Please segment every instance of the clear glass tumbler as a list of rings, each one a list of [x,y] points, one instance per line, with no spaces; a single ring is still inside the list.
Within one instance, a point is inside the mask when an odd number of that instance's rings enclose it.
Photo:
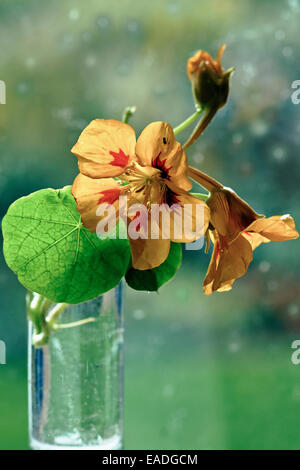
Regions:
[[[29,360],[28,364],[29,384],[29,408],[30,448],[39,450],[78,449],[113,450],[122,448],[123,382],[123,329],[122,306],[122,284],[93,300],[79,304],[66,306],[58,321],[63,326],[50,335],[48,344],[38,348],[33,345],[33,324],[29,320]],[[96,319],[88,323],[79,324],[88,317]],[[49,311],[54,308],[56,304],[49,304]],[[70,323],[75,325],[68,327]]]

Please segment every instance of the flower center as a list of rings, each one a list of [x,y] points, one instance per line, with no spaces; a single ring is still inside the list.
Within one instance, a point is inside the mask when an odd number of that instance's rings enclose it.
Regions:
[[[136,202],[144,204],[149,208],[153,203],[159,204],[163,202],[166,191],[166,185],[161,177],[161,170],[158,169],[151,166],[141,166],[136,162],[132,162],[130,166],[126,169],[124,174],[119,178],[128,183],[123,192],[136,200]]]

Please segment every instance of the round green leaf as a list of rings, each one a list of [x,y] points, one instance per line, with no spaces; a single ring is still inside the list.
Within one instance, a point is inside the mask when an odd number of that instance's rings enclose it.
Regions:
[[[92,233],[82,225],[80,216],[76,209],[76,204],[71,192],[71,186],[58,190],[44,189],[22,198],[12,204],[3,220],[4,254],[7,264],[18,276],[20,282],[28,289],[36,292],[55,302],[78,303],[94,298],[114,287],[118,284],[128,268],[130,257],[130,247],[127,239],[98,238],[96,234]]]
[[[125,278],[129,286],[136,290],[153,291],[157,291],[160,287],[171,279],[175,275],[181,264],[182,256],[182,248],[180,243],[171,243],[170,251],[167,259],[159,266],[155,268],[147,270],[138,270],[131,267],[127,272]]]

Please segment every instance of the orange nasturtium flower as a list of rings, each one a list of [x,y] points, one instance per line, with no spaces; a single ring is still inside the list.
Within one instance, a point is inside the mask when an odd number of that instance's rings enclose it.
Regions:
[[[171,210],[173,205],[182,208],[183,218],[188,217],[195,235],[193,239],[187,239],[183,234],[181,239],[174,236],[175,229],[170,231],[169,239],[163,236],[163,218],[159,218],[159,237],[154,239],[149,232],[147,238],[142,237],[134,239],[128,234],[131,247],[133,267],[142,270],[149,269],[159,266],[167,258],[170,248],[170,241],[181,242],[189,242],[202,237],[208,228],[209,210],[205,203],[187,192],[193,186],[187,175],[188,169],[186,156],[181,146],[176,140],[171,126],[164,122],[155,122],[150,124],[145,128],[136,142],[135,131],[127,124],[114,120],[96,119],[87,126],[80,136],[72,151],[78,158],[80,174],[76,178],[73,184],[72,192],[77,202],[77,209],[81,215],[83,224],[90,230],[95,232],[100,218],[96,213],[99,204],[109,204],[114,205],[118,219],[120,215],[119,196],[126,196],[128,209],[127,218],[134,220],[137,214],[130,215],[130,207],[136,204],[141,204],[148,209],[146,231],[150,232],[150,208],[152,204],[163,205],[167,208],[174,227],[175,210]],[[203,222],[201,227],[196,222],[196,213],[199,206],[203,209]],[[185,204],[189,205],[189,211],[185,211]]]
[[[215,180],[196,169],[189,167],[189,173],[190,177],[207,189],[211,194],[206,202],[210,209],[210,222],[206,240],[211,239],[215,245],[208,270],[203,285],[205,294],[210,294],[216,291],[223,291],[230,290],[235,280],[245,274],[253,257],[253,251],[262,243],[267,243],[271,241],[282,241],[296,239],[299,235],[295,227],[293,218],[289,215],[266,217],[257,213],[231,189],[225,187]]]

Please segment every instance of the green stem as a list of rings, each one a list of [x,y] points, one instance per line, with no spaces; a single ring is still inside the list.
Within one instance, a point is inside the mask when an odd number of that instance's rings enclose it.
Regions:
[[[127,123],[132,115],[134,114],[136,110],[136,106],[128,106],[124,109],[122,117],[122,122]]]
[[[207,200],[210,196],[210,194],[198,193],[190,193],[191,195],[200,199],[204,201],[208,201]]]
[[[41,295],[29,292],[27,296],[27,313],[29,320],[31,320],[34,326],[34,329],[32,341],[35,347],[42,347],[48,344],[51,333],[58,330],[68,328],[84,325],[84,324],[96,321],[97,318],[91,317],[70,323],[56,323],[57,320],[68,305],[67,303],[59,303],[50,308],[53,302]]]
[[[68,305],[65,303],[57,303],[54,308],[47,314],[46,319],[47,324],[51,327],[54,327],[56,319],[57,319],[66,307]]]
[[[91,322],[95,322],[97,318],[93,317],[88,317],[88,318],[73,322],[60,324],[55,325],[54,324],[52,328],[56,330],[58,330],[66,328],[70,328],[80,326]]]
[[[27,306],[30,306],[30,309],[31,313],[39,312],[41,309],[42,305],[44,301],[44,297],[39,294],[31,292],[30,291],[27,295]]]
[[[198,108],[195,113],[194,113],[190,116],[184,121],[173,129],[174,133],[175,136],[181,132],[194,122],[200,115],[203,111],[203,108]]]

